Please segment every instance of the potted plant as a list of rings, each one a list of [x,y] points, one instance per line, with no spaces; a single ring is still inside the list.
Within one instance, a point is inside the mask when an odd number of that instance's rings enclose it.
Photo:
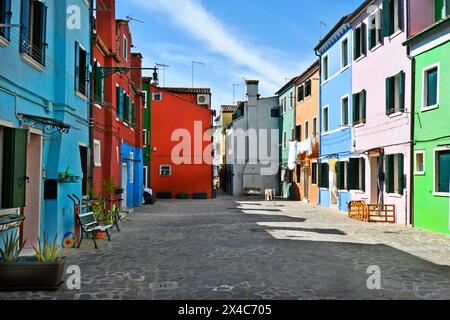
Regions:
[[[105,211],[103,203],[100,202],[92,206],[92,210],[99,225],[104,225],[107,219],[107,212]],[[96,239],[103,240],[105,237],[106,232],[99,231],[95,234]]]
[[[35,256],[25,257],[20,257],[20,254],[26,242],[21,242],[16,233],[12,233],[3,241],[4,249],[0,249],[0,290],[14,291],[21,290],[31,291],[36,290],[56,290],[61,284],[65,263],[61,248],[57,243],[57,235],[51,243],[45,234],[43,243],[38,237],[38,245],[33,245],[35,252]]]

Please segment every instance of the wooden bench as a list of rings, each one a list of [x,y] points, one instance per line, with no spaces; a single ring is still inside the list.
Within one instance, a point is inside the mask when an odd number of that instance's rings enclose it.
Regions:
[[[95,246],[95,249],[98,249],[97,244],[95,239],[98,232],[106,232],[109,241],[112,241],[108,230],[114,226],[112,225],[99,225],[93,212],[89,212],[87,213],[78,215],[78,219],[81,230],[81,236],[77,248],[81,248],[80,247],[85,234],[87,238],[90,236],[94,242]]]

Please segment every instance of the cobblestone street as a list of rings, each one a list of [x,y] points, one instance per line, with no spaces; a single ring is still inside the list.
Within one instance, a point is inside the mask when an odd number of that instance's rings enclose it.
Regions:
[[[122,222],[122,232],[113,232],[112,242],[101,241],[98,250],[94,250],[92,240],[85,241],[81,250],[73,249],[67,252],[66,266],[77,265],[82,269],[82,290],[68,290],[64,284],[58,292],[44,292],[0,293],[0,299],[32,298],[37,299],[450,299],[450,238],[398,225],[367,224],[349,219],[346,215],[333,210],[291,202],[268,203],[252,200],[236,201],[229,197],[221,197],[211,201],[159,201],[154,205],[138,209]],[[381,269],[381,290],[369,290],[366,284],[368,277],[367,268],[374,265]]]

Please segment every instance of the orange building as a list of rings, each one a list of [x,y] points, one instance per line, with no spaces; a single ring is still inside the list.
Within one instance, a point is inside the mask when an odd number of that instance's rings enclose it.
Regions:
[[[184,199],[188,198],[207,199],[213,198],[213,183],[212,130],[213,111],[211,107],[211,94],[210,89],[198,88],[162,88],[151,85],[151,143],[150,154],[151,188],[158,198],[175,198]]]
[[[298,163],[295,169],[295,192],[299,197],[300,201],[315,204],[319,204],[318,171],[317,161],[319,156],[319,141],[320,137],[319,116],[319,61],[316,61],[301,75],[295,81],[296,88],[295,131],[298,144]]]

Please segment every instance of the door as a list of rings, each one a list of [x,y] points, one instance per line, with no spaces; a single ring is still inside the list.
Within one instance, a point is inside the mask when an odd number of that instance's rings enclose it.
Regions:
[[[122,175],[121,183],[123,191],[122,198],[122,209],[126,209],[127,207],[127,184],[128,178],[127,173],[127,164],[124,162],[122,165],[122,172],[121,177]]]
[[[22,236],[23,240],[27,240],[26,244],[26,248],[32,248],[32,245],[35,244],[40,234],[40,224],[41,202],[41,185],[42,181],[41,177],[42,169],[42,135],[30,133],[29,142],[27,145],[27,153],[26,172],[27,176],[26,191],[26,204],[22,211],[25,218],[22,231],[23,232]]]
[[[303,189],[304,199],[305,201],[309,201],[309,186],[310,176],[309,172],[310,168],[309,167],[305,167],[303,170],[303,176],[304,182],[303,180],[303,185],[304,191]]]
[[[329,174],[330,194],[330,207],[335,208],[337,208],[338,202],[338,196],[337,177],[337,173],[336,169],[337,169],[336,163],[338,162],[334,161],[330,161],[329,170]]]
[[[380,158],[377,156],[372,156],[374,157],[370,157],[370,204],[379,204],[380,201],[379,196],[380,195],[379,188],[379,178],[378,174],[379,170],[379,164]]]

